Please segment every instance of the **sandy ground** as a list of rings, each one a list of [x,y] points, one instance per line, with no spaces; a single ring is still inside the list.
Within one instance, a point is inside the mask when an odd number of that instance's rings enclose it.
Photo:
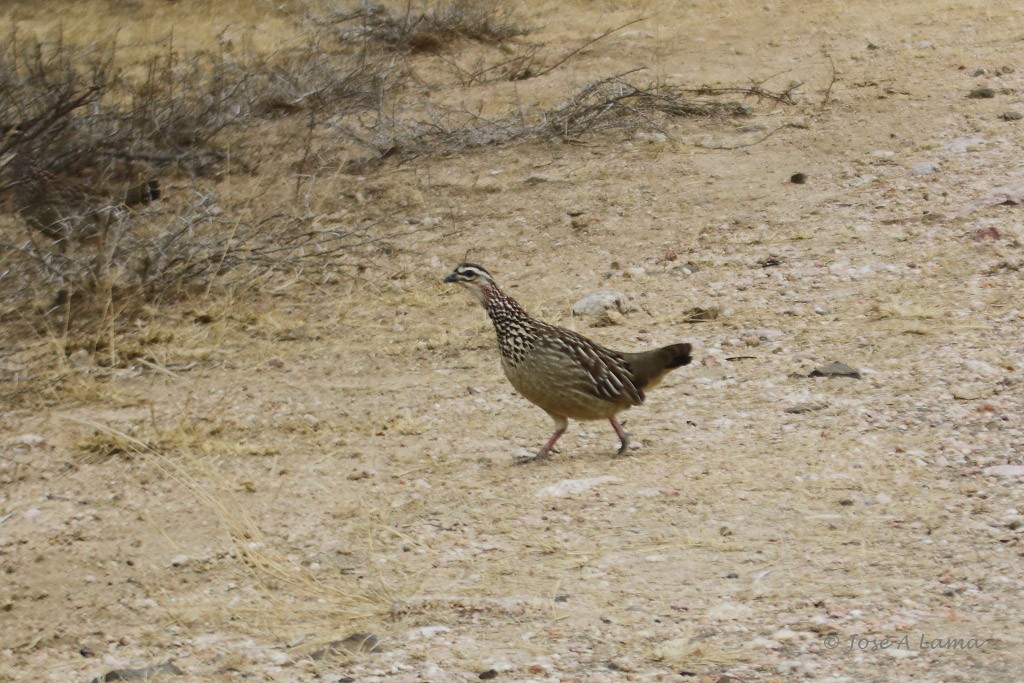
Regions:
[[[2,408],[0,472],[0,679],[70,681],[172,661],[190,680],[329,681],[679,681],[1010,681],[1024,676],[1024,427],[1023,209],[992,191],[1024,186],[1024,122],[1002,120],[1005,111],[1024,111],[1024,25],[1013,3],[740,3],[524,4],[544,42],[579,41],[648,11],[652,18],[602,42],[520,94],[541,101],[603,75],[642,65],[670,83],[802,82],[798,106],[759,105],[750,120],[675,122],[666,136],[603,137],[578,145],[525,145],[418,162],[343,181],[402,196],[405,218],[437,223],[361,280],[190,303],[147,319],[152,360],[111,370],[84,363],[58,390]],[[492,329],[476,301],[440,281],[465,256],[484,265],[532,313],[624,350],[692,340],[696,363],[673,374],[625,424],[642,447],[616,459],[616,437],[606,424],[573,424],[550,464],[513,467],[513,455],[538,448],[550,432],[549,418],[515,394],[500,373]],[[616,289],[639,305],[617,325],[598,326],[569,312],[573,301],[597,289]],[[39,363],[52,353],[45,340],[6,340],[5,373]],[[810,370],[835,359],[860,369],[862,378],[807,378]],[[694,324],[684,320],[692,307],[719,307],[718,319]],[[981,85],[996,90],[989,100],[966,97]]]

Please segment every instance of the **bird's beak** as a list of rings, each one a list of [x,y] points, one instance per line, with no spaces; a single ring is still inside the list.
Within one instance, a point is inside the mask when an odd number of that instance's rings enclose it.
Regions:
[[[455,273],[453,273],[449,275],[444,279],[445,284],[446,283],[454,283],[458,281],[458,279]]]

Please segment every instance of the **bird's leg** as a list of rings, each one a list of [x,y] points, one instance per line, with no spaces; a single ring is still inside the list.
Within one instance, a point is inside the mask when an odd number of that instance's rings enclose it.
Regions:
[[[564,434],[565,430],[564,428],[555,431],[553,434],[545,444],[538,452],[535,457],[538,458],[542,458],[549,457],[550,452],[560,437]]]
[[[611,416],[609,420],[620,439],[621,445],[617,453],[620,456],[625,454],[629,446],[630,442],[629,435],[625,432],[615,416]]]
[[[567,418],[556,416],[552,416],[556,426],[556,430],[545,444],[534,456],[519,459],[515,464],[523,464],[535,461],[544,460],[550,457],[550,453],[558,439],[564,434],[568,426],[568,422]]]

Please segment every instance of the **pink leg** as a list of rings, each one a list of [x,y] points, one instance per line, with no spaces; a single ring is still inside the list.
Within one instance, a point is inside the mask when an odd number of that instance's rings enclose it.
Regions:
[[[616,417],[612,415],[609,420],[620,439],[621,445],[617,453],[620,456],[625,454],[629,446],[630,441],[628,436],[619,423]]]
[[[551,450],[560,437],[565,433],[565,429],[560,429],[555,431],[549,439],[536,455],[537,458],[543,458],[548,456]]]
[[[568,422],[567,418],[552,415],[552,418],[555,422],[556,430],[542,448],[538,451],[534,457],[519,460],[516,464],[524,464],[527,462],[531,462],[548,458],[552,449],[557,441],[565,432],[568,426]]]

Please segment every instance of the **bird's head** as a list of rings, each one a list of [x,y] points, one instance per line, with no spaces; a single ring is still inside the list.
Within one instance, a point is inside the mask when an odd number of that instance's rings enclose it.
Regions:
[[[444,283],[457,283],[469,290],[479,299],[481,303],[485,303],[487,290],[494,286],[494,280],[487,270],[481,266],[470,263],[461,263],[444,279]]]

